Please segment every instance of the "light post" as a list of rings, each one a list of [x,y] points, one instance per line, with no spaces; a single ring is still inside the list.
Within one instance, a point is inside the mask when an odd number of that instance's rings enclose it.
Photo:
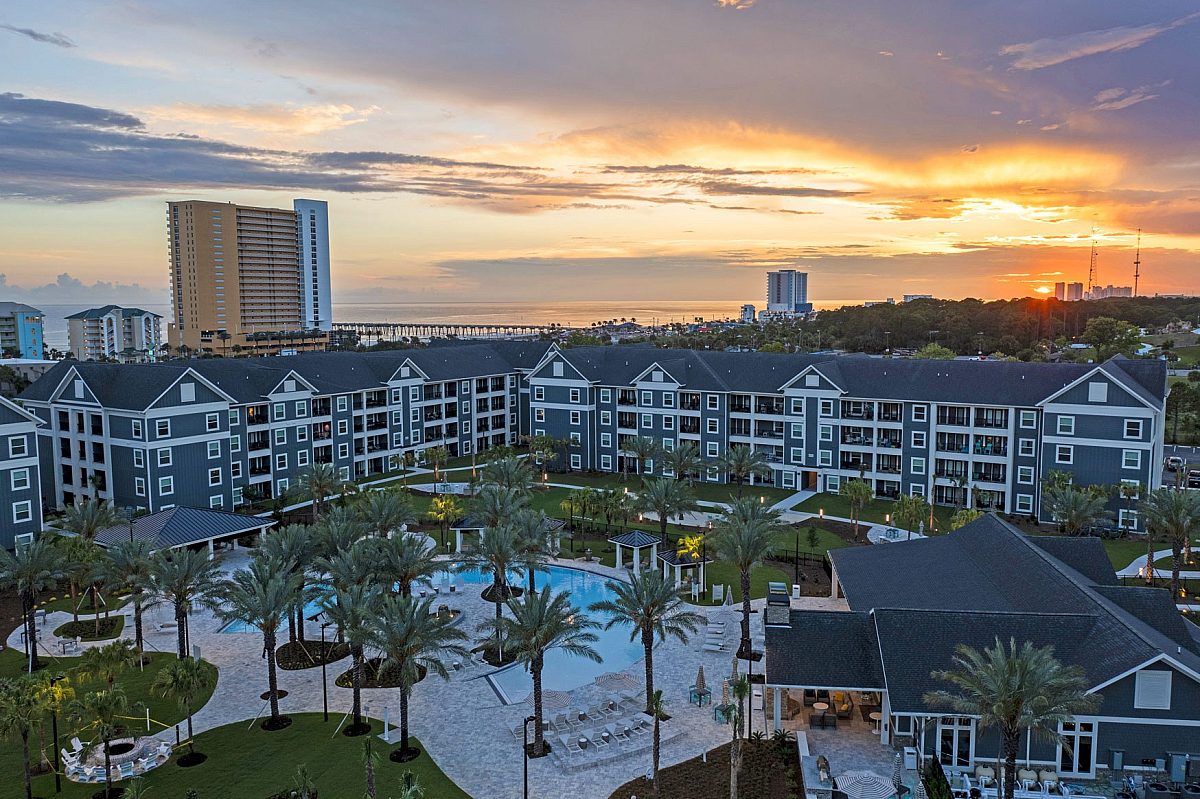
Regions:
[[[523,724],[523,758],[524,764],[523,787],[523,795],[524,799],[528,799],[529,795],[529,768],[528,764],[529,758],[529,723],[536,721],[536,717],[532,715],[525,717]]]
[[[795,533],[795,543],[794,566],[795,575],[794,576],[794,583],[798,585],[799,583],[799,526],[794,527]]]
[[[327,668],[328,654],[326,651],[326,628],[332,624],[332,622],[326,621],[320,625],[322,649],[321,648],[322,660],[321,668],[322,673],[323,713],[323,721],[328,722],[329,718],[329,714],[327,684]]]
[[[57,697],[55,696],[51,705],[53,748],[54,752],[55,790],[56,794],[61,792],[61,767],[58,728],[57,725]],[[57,682],[65,679],[63,675],[59,675],[49,679],[52,694],[55,694],[55,686]]]

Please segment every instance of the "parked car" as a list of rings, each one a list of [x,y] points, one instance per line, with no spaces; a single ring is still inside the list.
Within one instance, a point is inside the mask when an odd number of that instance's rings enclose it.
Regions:
[[[1183,468],[1185,464],[1184,458],[1177,456],[1170,456],[1165,459],[1165,466],[1168,471],[1172,472],[1176,472]]]
[[[1200,469],[1193,469],[1188,472],[1186,484],[1188,488],[1200,488]]]

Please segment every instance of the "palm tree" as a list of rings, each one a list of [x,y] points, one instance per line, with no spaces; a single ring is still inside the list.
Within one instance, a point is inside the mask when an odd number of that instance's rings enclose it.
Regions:
[[[471,514],[485,527],[496,527],[504,523],[515,513],[527,504],[527,496],[515,489],[488,484],[482,487],[470,503]]]
[[[672,450],[665,451],[662,455],[663,462],[672,472],[676,479],[685,479],[690,483],[694,477],[704,469],[704,462],[698,446],[694,443],[689,441],[682,441]]]
[[[589,608],[590,612],[607,614],[610,618],[604,625],[607,630],[617,625],[631,625],[630,641],[640,640],[644,653],[646,712],[651,714],[652,700],[655,694],[653,652],[656,644],[673,638],[685,644],[704,622],[704,616],[689,610],[680,591],[657,570],[648,570],[635,576],[629,581],[608,581],[607,586],[611,598],[592,604]]]
[[[449,615],[441,616],[431,610],[433,599],[417,600],[409,596],[390,596],[384,600],[371,627],[371,642],[386,658],[380,670],[398,674],[400,685],[400,741],[399,757],[405,761],[419,754],[409,746],[409,698],[413,687],[421,678],[421,670],[449,680],[449,672],[441,658],[447,654],[467,658],[471,652],[464,644],[470,641],[466,633],[455,627]]]
[[[543,470],[547,470],[550,463],[558,459],[559,453],[560,441],[552,436],[544,435],[532,435],[525,438],[530,454],[538,465],[542,465]]]
[[[478,540],[469,547],[459,570],[476,568],[492,577],[492,584],[482,592],[483,600],[495,603],[495,628],[498,660],[503,661],[503,638],[501,626],[503,603],[508,600],[513,590],[508,586],[508,572],[513,569],[519,558],[516,534],[511,527],[503,526],[485,529]]]
[[[527,590],[532,591],[536,590],[536,572],[544,567],[551,560],[553,545],[547,532],[548,520],[544,512],[525,508],[514,514],[508,524],[514,534],[518,560],[526,576],[527,582]]]
[[[204,601],[217,585],[218,563],[209,559],[206,553],[195,550],[180,549],[160,551],[155,555],[151,568],[149,586],[153,595],[172,604],[177,628],[177,655],[181,659],[187,656],[189,638],[188,631],[188,618],[193,605]]]
[[[744,482],[755,476],[765,478],[771,477],[771,469],[769,463],[761,452],[744,445],[733,445],[725,449],[717,459],[718,467],[736,482],[736,497],[741,499]]]
[[[153,560],[152,542],[142,539],[123,541],[109,548],[106,566],[108,573],[107,583],[130,592],[134,611],[135,645],[139,653],[144,652],[143,613],[151,599],[148,594],[148,588],[150,584]]]
[[[548,585],[540,593],[528,592],[521,600],[511,599],[507,604],[513,617],[499,620],[515,658],[529,667],[533,682],[533,701],[536,732],[530,755],[536,757],[545,754],[543,730],[542,675],[545,653],[555,649],[560,649],[571,655],[602,662],[601,655],[590,645],[598,640],[598,636],[590,630],[599,626],[571,604],[569,592],[552,593]]]
[[[425,463],[432,465],[434,472],[434,490],[435,496],[438,492],[438,483],[440,480],[440,467],[450,459],[450,451],[445,447],[440,445],[423,450],[422,454]]]
[[[414,523],[417,519],[411,501],[407,495],[395,490],[383,490],[368,493],[358,500],[357,510],[365,526],[371,534],[381,538],[386,538],[404,525]]]
[[[79,589],[93,572],[98,546],[82,537],[76,536],[56,535],[51,540],[60,553],[63,572],[62,577],[67,581],[68,589],[71,599],[72,622],[79,622]]]
[[[368,535],[368,530],[362,519],[353,509],[343,506],[338,506],[327,512],[319,524],[314,527],[315,540],[313,554],[317,557],[331,558],[340,552],[348,550],[358,541]]]
[[[1068,535],[1078,535],[1098,522],[1109,518],[1113,515],[1106,509],[1109,499],[1106,492],[1094,487],[1078,488],[1069,483],[1054,482],[1047,480],[1043,488],[1043,502],[1046,509]]]
[[[434,545],[422,536],[410,535],[401,535],[388,540],[378,540],[373,547],[376,573],[389,587],[395,583],[397,592],[404,596],[412,596],[412,585],[435,575],[442,567],[434,558],[431,551]]]
[[[777,511],[765,507],[751,498],[732,501],[728,510],[718,519],[714,528],[713,541],[718,557],[731,563],[739,572],[742,604],[741,643],[738,657],[753,659],[750,632],[750,604],[751,570],[774,550],[776,536],[783,530]]]
[[[983,512],[972,508],[964,508],[954,513],[949,522],[949,531],[957,530],[983,516]]]
[[[626,440],[621,448],[632,455],[637,460],[637,474],[646,474],[646,463],[656,458],[661,449],[661,445],[656,439],[645,436],[635,436]]]
[[[873,495],[870,483],[864,479],[843,479],[840,485],[839,494],[847,498],[850,510],[850,514],[854,527],[855,540],[857,541],[859,536],[860,523],[862,511],[871,500]]]
[[[732,730],[732,740],[730,758],[730,799],[738,799],[739,774],[743,759],[742,746],[743,728],[745,712],[745,702],[750,694],[750,685],[747,677],[742,676],[733,682],[731,686],[734,702],[734,707],[729,717]]]
[[[304,604],[303,599],[306,593],[306,582],[310,563],[317,543],[311,527],[299,524],[291,524],[277,530],[266,538],[259,547],[258,555],[285,566],[289,572],[298,575],[301,583],[299,595],[300,600],[288,614],[289,641],[305,641],[304,626]]]
[[[1013,799],[1017,773],[1017,756],[1021,733],[1024,729],[1054,741],[1060,740],[1059,725],[1076,715],[1090,712],[1098,706],[1098,695],[1086,693],[1089,686],[1081,669],[1065,666],[1053,656],[1053,647],[1038,648],[1028,641],[1020,645],[1012,638],[1006,648],[997,637],[994,647],[979,651],[964,645],[957,646],[953,670],[934,672],[932,676],[955,687],[952,691],[940,690],[927,693],[924,698],[929,706],[950,708],[955,714],[977,716],[980,726],[997,728],[1000,735],[1004,774],[1004,798]]]
[[[121,685],[109,689],[87,692],[72,702],[69,715],[76,723],[95,728],[103,750],[105,767],[105,797],[112,797],[111,768],[109,745],[122,726],[121,717],[129,712],[129,701]]]
[[[348,735],[359,735],[370,731],[370,725],[363,722],[361,697],[364,660],[364,648],[369,643],[380,600],[379,592],[364,584],[352,584],[332,589],[325,597],[322,603],[324,613],[327,620],[337,626],[340,635],[349,646],[352,660],[351,671],[353,724],[344,732]]]
[[[29,673],[37,670],[41,665],[36,650],[37,639],[34,612],[38,598],[41,593],[54,587],[63,575],[63,565],[60,551],[53,545],[51,537],[41,537],[28,545],[18,547],[11,553],[0,547],[0,587],[11,590],[20,597],[26,644],[26,657]]]
[[[1174,602],[1180,597],[1180,573],[1182,568],[1184,548],[1200,531],[1200,492],[1167,488],[1153,490],[1140,504],[1140,510],[1145,519],[1148,532],[1152,530],[1158,539],[1170,544],[1172,551],[1172,571],[1171,590]],[[1152,550],[1148,555],[1147,568],[1152,572],[1154,558]]]
[[[484,485],[494,485],[524,493],[529,491],[534,481],[533,470],[525,460],[512,456],[505,458],[492,460],[484,464],[480,472],[480,479]]]
[[[433,498],[427,515],[438,524],[441,537],[442,551],[446,550],[446,532],[448,525],[462,517],[464,510],[461,504],[454,495],[441,495]]]
[[[698,510],[699,506],[687,484],[665,478],[646,480],[637,497],[639,510],[652,512],[657,515],[660,528],[660,539],[663,547],[669,544],[667,533],[668,519],[672,516]]]
[[[660,725],[661,719],[665,711],[662,689],[657,689],[650,695],[647,712],[653,717],[652,750],[652,768],[653,790],[656,799],[660,796],[660,784],[659,780],[661,745]]]
[[[194,708],[197,701],[212,690],[215,683],[214,672],[200,660],[189,658],[172,661],[159,671],[152,684],[151,690],[159,696],[174,699],[187,717],[188,759],[195,764],[196,758],[192,720]]]
[[[32,799],[32,773],[29,740],[30,734],[35,727],[41,724],[46,709],[32,677],[24,676],[14,679],[0,680],[0,739],[20,738],[22,747],[23,773],[26,799]]]
[[[315,524],[320,521],[326,505],[327,497],[341,493],[346,484],[340,475],[339,468],[329,463],[313,463],[302,472],[299,478],[299,484],[301,488],[309,497],[312,503],[312,518]]]
[[[77,669],[77,678],[82,682],[101,680],[105,682],[107,688],[112,688],[118,675],[123,671],[140,663],[139,652],[132,643],[126,640],[117,640],[103,646],[86,649],[80,657]]]
[[[923,521],[929,517],[930,507],[924,496],[901,494],[896,501],[894,511],[892,515],[892,521],[900,528],[907,531],[916,532]]]
[[[1124,503],[1127,516],[1132,519],[1134,504],[1139,498],[1145,487],[1137,480],[1130,482],[1121,482],[1117,487],[1118,493],[1121,499]],[[1128,528],[1131,532],[1136,527],[1136,523],[1131,521]]]
[[[92,542],[98,532],[126,523],[126,519],[110,502],[89,498],[78,501],[68,508],[60,524],[61,528],[77,535]]]
[[[215,614],[224,621],[240,621],[258,628],[262,634],[268,673],[268,688],[271,717],[261,726],[268,731],[281,729],[290,724],[290,719],[279,714],[277,666],[275,652],[278,629],[284,614],[293,608],[301,591],[300,576],[289,571],[288,565],[261,557],[253,558],[246,568],[238,569],[218,583],[208,602]]]

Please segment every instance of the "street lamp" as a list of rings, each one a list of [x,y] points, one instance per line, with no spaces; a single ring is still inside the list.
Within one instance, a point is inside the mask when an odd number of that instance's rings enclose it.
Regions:
[[[326,628],[330,626],[333,622],[327,621],[320,625],[322,649],[321,648],[322,661],[321,665],[322,673],[323,713],[323,721],[328,722],[329,718],[329,714],[327,684],[327,668],[328,654],[326,651]]]
[[[59,737],[57,723],[57,699],[55,696],[51,705],[53,748],[54,752],[55,776],[55,793],[61,793],[61,767],[59,741]],[[57,682],[66,679],[62,674],[49,679],[52,693]]]
[[[528,799],[529,795],[529,768],[528,764],[529,758],[529,723],[537,720],[533,714],[525,718],[523,724],[523,744],[524,774],[523,793],[524,799]]]

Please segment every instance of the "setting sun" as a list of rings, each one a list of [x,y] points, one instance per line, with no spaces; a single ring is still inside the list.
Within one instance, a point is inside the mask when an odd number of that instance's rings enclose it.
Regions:
[[[1048,286],[1040,286],[1035,289],[1035,293],[1043,295],[1047,295],[1052,293],[1053,289]]]

